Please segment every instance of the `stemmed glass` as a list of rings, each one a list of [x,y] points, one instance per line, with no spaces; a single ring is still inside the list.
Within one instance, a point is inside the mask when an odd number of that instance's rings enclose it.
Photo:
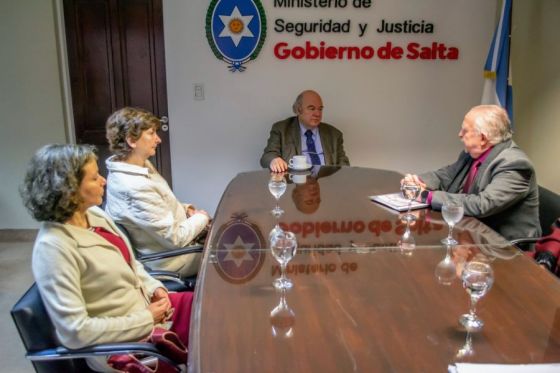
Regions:
[[[273,175],[270,180],[268,184],[269,191],[273,195],[276,200],[276,207],[272,210],[272,214],[276,217],[278,217],[282,215],[284,211],[279,207],[279,200],[281,196],[285,193],[287,187],[287,183],[283,176]]]
[[[461,203],[449,202],[445,202],[442,208],[442,214],[444,219],[449,227],[448,236],[440,241],[447,245],[456,245],[459,243],[452,236],[452,232],[455,225],[460,222],[464,215],[464,211],[463,207]]]
[[[409,201],[408,210],[406,214],[402,216],[402,220],[403,219],[409,222],[416,220],[416,216],[411,213],[412,202],[417,199],[420,193],[421,189],[419,185],[411,181],[405,181],[401,186],[401,193],[403,197]]]
[[[279,290],[285,290],[289,289],[293,286],[293,282],[285,276],[286,267],[289,261],[292,259],[296,252],[297,246],[297,241],[294,233],[286,231],[280,231],[270,239],[272,256],[279,262],[281,268],[281,277],[274,280],[273,283],[274,287]]]
[[[410,220],[407,220],[403,218],[406,222],[406,226],[405,231],[398,241],[398,245],[400,249],[402,254],[409,256],[411,256],[416,246],[414,237],[413,236],[410,229]]]
[[[293,327],[295,323],[295,315],[294,311],[290,308],[286,301],[286,294],[285,290],[282,290],[279,304],[270,312],[270,322],[272,326],[272,335],[275,337],[279,337],[290,338],[293,334]]]
[[[470,295],[470,312],[461,316],[459,320],[467,331],[478,331],[483,327],[484,323],[476,314],[476,303],[484,296],[485,296],[492,286],[494,279],[493,271],[490,265],[482,261],[472,261],[467,263],[463,269],[461,277],[462,278],[463,286]]]
[[[438,282],[443,285],[451,285],[451,284],[457,276],[456,271],[456,267],[451,257],[451,250],[452,246],[446,244],[446,254],[445,258],[438,263],[435,270],[435,276]]]

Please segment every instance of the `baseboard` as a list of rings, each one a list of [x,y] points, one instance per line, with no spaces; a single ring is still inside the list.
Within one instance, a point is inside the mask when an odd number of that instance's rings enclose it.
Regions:
[[[0,242],[30,242],[34,241],[37,235],[38,231],[37,229],[0,229]]]

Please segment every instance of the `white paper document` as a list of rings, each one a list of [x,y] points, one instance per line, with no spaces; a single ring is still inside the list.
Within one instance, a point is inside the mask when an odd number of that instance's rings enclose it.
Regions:
[[[556,373],[560,372],[560,363],[546,364],[486,364],[464,363],[458,363],[449,366],[448,371],[450,373]]]
[[[369,196],[370,200],[381,204],[391,208],[398,211],[407,211],[409,204],[409,200],[405,199],[400,193],[391,193],[388,194]],[[429,207],[428,204],[415,201],[412,201],[411,209],[419,209]]]

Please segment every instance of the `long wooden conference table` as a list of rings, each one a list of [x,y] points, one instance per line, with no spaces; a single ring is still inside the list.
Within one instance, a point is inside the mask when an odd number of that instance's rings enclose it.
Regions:
[[[278,220],[270,213],[276,202],[267,187],[271,175],[267,170],[239,174],[229,184],[218,207],[207,243],[197,284],[191,329],[188,368],[190,372],[350,372],[403,371],[446,372],[449,365],[459,362],[526,364],[560,362],[560,282],[510,245],[504,238],[474,218],[465,217],[453,232],[459,245],[449,248],[439,243],[448,233],[439,211],[418,210],[418,220],[409,227],[417,245],[414,250],[400,250],[399,241],[406,227],[397,212],[370,201],[368,196],[398,191],[401,175],[392,171],[350,167],[340,168],[324,167],[310,174],[285,174],[289,186],[278,204],[285,212]],[[477,312],[486,324],[479,333],[467,333],[457,320],[469,310],[469,298],[460,281],[459,275],[464,262],[481,253],[488,258],[495,274],[492,290],[478,303]],[[276,224],[297,234],[298,252],[287,267],[287,275],[293,282],[293,289],[280,293],[271,285],[281,270],[269,251],[268,233]],[[449,252],[457,275],[444,278],[436,275],[436,268]],[[465,353],[466,342],[471,342],[470,353]]]

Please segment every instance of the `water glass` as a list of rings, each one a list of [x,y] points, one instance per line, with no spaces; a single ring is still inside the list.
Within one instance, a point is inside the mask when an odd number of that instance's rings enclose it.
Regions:
[[[269,191],[274,197],[276,201],[276,206],[272,211],[273,215],[277,217],[283,214],[284,211],[279,207],[279,201],[280,197],[284,194],[287,188],[287,183],[284,177],[278,177],[278,175],[273,175],[268,184]]]
[[[273,256],[280,265],[281,269],[281,277],[274,280],[273,283],[274,287],[279,290],[283,290],[290,289],[293,285],[292,281],[285,276],[286,267],[289,262],[295,255],[297,248],[297,241],[294,233],[286,231],[280,231],[270,239],[271,248],[271,252]]]
[[[446,245],[456,245],[459,243],[452,236],[452,232],[455,225],[460,222],[464,215],[464,211],[462,203],[446,202],[442,208],[442,214],[444,219],[448,225],[449,229],[448,236],[440,241]]]
[[[421,189],[419,185],[411,181],[405,181],[401,186],[401,193],[403,197],[409,201],[408,210],[406,214],[402,216],[402,219],[408,221],[408,222],[416,220],[416,218],[411,212],[412,202],[417,199],[420,193]]]
[[[488,293],[492,286],[494,281],[494,273],[489,263],[481,261],[472,261],[467,263],[463,269],[461,277],[464,287],[470,296],[471,305],[469,313],[461,316],[459,321],[464,326],[467,331],[477,331],[483,328],[484,322],[476,314],[476,306],[478,301]]]

